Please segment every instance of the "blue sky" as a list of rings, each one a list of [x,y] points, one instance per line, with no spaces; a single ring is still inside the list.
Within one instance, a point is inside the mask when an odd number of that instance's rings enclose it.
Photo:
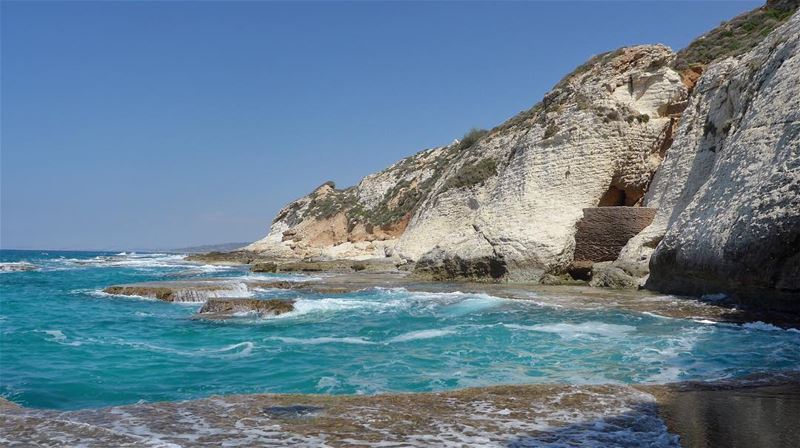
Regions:
[[[159,248],[256,239],[264,235],[273,216],[286,203],[330,179],[343,188],[409,154],[452,141],[473,126],[489,128],[536,103],[560,78],[594,54],[631,44],[664,43],[677,50],[724,20],[759,6],[760,2],[440,2],[324,3],[223,2],[2,2],[2,130],[0,245],[4,248],[92,249]]]

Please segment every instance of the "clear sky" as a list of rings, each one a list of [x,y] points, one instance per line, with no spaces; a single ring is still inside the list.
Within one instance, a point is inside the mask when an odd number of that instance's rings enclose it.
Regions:
[[[724,20],[759,6],[760,2],[625,2],[383,3],[161,2],[10,2],[2,1],[2,132],[0,245],[5,248],[92,249],[160,248],[257,239],[264,235],[273,216],[287,202],[307,193],[327,179],[345,187],[413,152],[450,142],[474,126],[489,128],[537,102],[565,74],[594,54],[631,44],[664,43],[677,50]]]

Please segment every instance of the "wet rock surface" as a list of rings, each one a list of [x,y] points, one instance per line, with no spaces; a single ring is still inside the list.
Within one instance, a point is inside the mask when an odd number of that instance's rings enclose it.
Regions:
[[[13,272],[32,271],[37,269],[36,265],[26,262],[5,262],[0,264],[0,272]]]
[[[262,317],[280,315],[294,310],[294,301],[290,300],[268,299],[270,300],[243,298],[220,299],[213,298],[208,300],[197,313],[197,317],[210,319],[217,318],[233,317],[238,314],[253,313]]]
[[[179,281],[153,282],[123,285],[115,285],[104,288],[103,292],[110,295],[133,296],[152,298],[169,302],[202,302],[212,297],[229,297],[238,295],[248,290],[246,284],[239,282],[233,282],[221,280],[199,280],[195,281]]]
[[[494,386],[439,393],[393,394],[366,396],[283,395],[238,395],[180,402],[152,403],[64,412],[0,406],[0,436],[6,446],[221,446],[415,446],[605,446],[714,447],[725,446],[795,448],[800,413],[800,384],[796,373],[713,383],[684,383],[660,386],[597,385],[593,386],[553,385]]]
[[[740,447],[794,447],[800,439],[800,427],[796,423],[800,417],[800,387],[796,372],[783,377],[772,378],[768,376],[754,377],[743,381],[729,380],[708,383],[690,382],[659,386],[645,386],[640,388],[653,394],[658,403],[658,413],[672,433],[680,434],[681,446],[689,448]]]
[[[233,251],[231,252],[211,252],[199,254],[191,254],[186,257],[186,261],[198,262],[208,264],[230,265],[249,264],[257,262],[265,258],[256,253],[251,251]]]

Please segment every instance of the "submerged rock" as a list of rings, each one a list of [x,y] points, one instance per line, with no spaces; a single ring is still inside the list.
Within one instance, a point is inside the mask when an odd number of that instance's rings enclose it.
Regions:
[[[4,262],[0,264],[0,272],[11,272],[32,271],[37,269],[36,265],[26,262]]]
[[[278,315],[290,312],[294,310],[294,300],[285,300],[273,299],[267,300],[243,298],[219,299],[213,298],[208,300],[198,312],[196,316],[204,318],[214,318],[229,317],[237,314],[246,313],[254,313],[260,316]]]

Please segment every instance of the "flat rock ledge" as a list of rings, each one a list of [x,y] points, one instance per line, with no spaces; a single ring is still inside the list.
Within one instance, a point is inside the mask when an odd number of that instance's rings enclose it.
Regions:
[[[155,282],[151,284],[116,285],[107,287],[102,291],[108,294],[152,298],[168,302],[203,302],[212,297],[225,296],[230,296],[247,291],[247,287],[239,284],[213,283],[209,282],[195,283],[189,282],[183,283]]]
[[[241,298],[219,299],[213,298],[208,300],[198,312],[195,317],[207,319],[216,319],[233,317],[239,314],[248,314],[253,313],[260,317],[271,316],[275,316],[290,312],[294,310],[294,300],[268,299],[270,300],[259,299]]]
[[[150,298],[170,302],[205,302],[210,299],[223,298],[236,298],[249,295],[253,290],[262,289],[271,289],[290,290],[307,293],[328,294],[345,294],[362,289],[366,286],[356,283],[324,283],[277,280],[234,282],[212,279],[210,280],[153,282],[122,285],[113,285],[105,288],[103,292],[113,295]]]
[[[800,417],[800,383],[795,375],[768,374],[761,378],[748,378],[709,383],[684,383],[646,386],[545,384],[492,386],[443,392],[361,395],[227,395],[187,401],[146,403],[108,408],[60,411],[0,405],[0,436],[6,446],[81,446],[106,447],[183,446],[201,447],[238,446],[292,446],[317,447],[388,446],[420,447],[443,446],[577,446],[742,447],[796,448],[799,434],[797,422]]]
[[[407,260],[392,258],[372,258],[360,260],[346,259],[286,259],[266,257],[252,251],[234,251],[232,252],[212,252],[201,254],[193,254],[186,257],[185,261],[216,265],[249,265],[252,272],[263,273],[290,272],[333,272],[340,273],[363,272],[373,272],[378,273],[404,271],[410,270],[414,265]]]

